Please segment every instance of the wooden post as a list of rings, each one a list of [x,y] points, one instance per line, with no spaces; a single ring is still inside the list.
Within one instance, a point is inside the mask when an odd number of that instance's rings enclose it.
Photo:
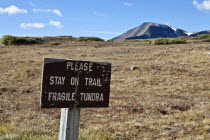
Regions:
[[[78,140],[79,123],[80,119],[80,108],[62,108],[61,111],[60,128],[59,136],[59,140]]]

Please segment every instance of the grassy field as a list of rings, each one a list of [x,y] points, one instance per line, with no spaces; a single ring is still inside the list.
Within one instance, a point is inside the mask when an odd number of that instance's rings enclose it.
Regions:
[[[166,140],[170,139],[197,140],[206,140],[210,139],[210,43],[191,41],[184,44],[156,45],[152,45],[147,42],[125,42],[121,43],[107,42],[85,42],[67,41],[54,46],[48,44],[9,46],[0,46],[0,131],[0,139],[5,140],[55,140],[58,138],[60,114],[60,109],[40,109],[40,97],[42,65],[43,58],[75,59],[104,62],[112,62],[112,68],[110,108],[81,109],[81,117],[79,137],[80,140],[133,140],[146,139],[151,140],[155,139]],[[134,71],[130,71],[131,66],[136,66],[140,68]]]

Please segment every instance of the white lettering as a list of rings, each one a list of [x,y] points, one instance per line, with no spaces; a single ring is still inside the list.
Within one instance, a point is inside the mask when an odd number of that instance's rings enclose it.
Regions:
[[[51,97],[52,93],[53,92],[49,92],[48,101],[50,101],[50,99],[52,96]]]
[[[103,93],[80,93],[81,97],[81,101],[104,101],[103,97]]]
[[[85,85],[88,86],[96,86],[101,87],[102,86],[101,81],[101,79],[99,78],[85,78]]]
[[[90,63],[89,66],[89,71],[94,71],[92,70],[93,64],[93,63]]]
[[[71,70],[75,70],[73,68],[73,62],[67,62],[67,70],[68,70],[70,66]]]
[[[69,93],[61,92],[63,93],[57,92],[59,93],[55,92],[49,92],[48,95],[48,101],[75,101],[75,93]]]
[[[72,85],[78,86],[79,84],[79,77],[71,77],[70,84],[71,82],[71,86]]]
[[[57,76],[50,76],[50,85],[64,85],[65,79],[65,77]]]
[[[90,72],[94,70],[92,70],[93,66],[93,63],[89,63],[79,62],[67,62],[66,68],[68,69],[66,70],[77,71],[89,71]]]
[[[88,63],[84,63],[84,71],[87,71],[88,69]]]
[[[78,71],[78,62],[76,62],[75,65],[75,71]]]
[[[84,94],[86,93],[80,93],[81,95],[81,102],[84,98]]]
[[[53,85],[54,81],[54,77],[52,75],[50,78],[50,85]]]

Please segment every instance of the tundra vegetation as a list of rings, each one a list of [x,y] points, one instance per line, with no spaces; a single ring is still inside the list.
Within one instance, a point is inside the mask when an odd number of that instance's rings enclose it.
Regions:
[[[152,45],[157,45],[172,44],[182,44],[186,42],[187,41],[181,38],[155,38],[157,39],[152,39],[151,42]]]
[[[61,44],[55,41],[51,41],[50,43],[49,41],[49,45],[58,45]]]
[[[200,40],[204,42],[210,42],[210,34],[200,34],[202,35],[198,35],[192,39],[199,40]]]
[[[210,43],[189,39],[183,44],[152,45],[148,42],[110,42],[96,41],[80,42],[72,40],[61,41],[59,46],[52,46],[47,42],[30,45],[10,45],[0,46],[0,114],[0,139],[7,140],[55,140],[58,138],[60,115],[60,109],[40,109],[40,93],[43,58],[73,59],[104,62],[112,62],[112,68],[110,108],[89,108],[81,109],[81,117],[79,135],[79,140],[93,140],[95,139],[106,140],[123,139],[121,140],[138,139],[182,139],[186,140],[191,139],[210,139],[210,60]],[[140,68],[132,71],[131,72],[130,68],[134,66]]]
[[[30,44],[34,44],[38,43],[38,41],[32,38],[24,37],[19,37],[8,35],[4,35],[0,41],[3,43],[1,44],[10,45],[17,45]]]
[[[84,41],[105,41],[103,39],[96,37],[80,37],[75,40],[79,42]]]
[[[177,38],[162,38],[148,39],[141,39],[127,40],[123,41],[126,42],[143,42],[148,43],[148,42],[153,45],[159,45],[174,44],[181,44],[186,43],[187,38],[185,37],[179,37]]]

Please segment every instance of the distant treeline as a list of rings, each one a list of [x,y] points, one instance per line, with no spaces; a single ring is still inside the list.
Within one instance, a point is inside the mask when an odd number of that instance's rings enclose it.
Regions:
[[[181,36],[180,36],[176,38],[164,38],[146,39],[134,39],[126,40],[123,42],[147,42],[153,45],[157,45],[172,44],[179,44],[186,43],[187,40],[199,40],[203,42],[210,42],[210,34],[203,34],[199,35],[195,36],[197,37]],[[43,41],[48,42],[49,45],[60,45],[59,40],[62,40],[62,36],[58,36],[58,43],[55,39],[55,41],[49,40],[50,37],[41,37],[42,38],[36,37],[21,37],[8,35],[4,35],[0,40],[1,43],[5,45],[28,45],[33,44],[42,43]],[[86,42],[91,41],[101,41],[103,42],[106,41],[102,39],[97,37],[77,37],[79,38],[71,37],[73,38],[68,41]],[[111,42],[112,42],[112,40],[108,40]],[[56,39],[56,37],[52,37],[54,38]],[[46,40],[44,39],[46,38]]]
[[[49,42],[50,45],[58,45],[61,43],[57,42],[57,41],[61,40],[62,42],[62,36],[58,36],[57,38],[59,39],[56,39],[56,37],[53,37],[55,40],[56,41],[52,41],[52,37],[23,37],[14,36],[8,35],[4,35],[0,40],[1,43],[5,45],[27,45],[40,43],[45,42]],[[76,41],[80,42],[85,41],[85,42],[90,41],[106,41],[102,39],[97,37],[83,37],[75,38],[71,37],[73,38],[68,41]],[[63,38],[65,38],[64,36]]]
[[[148,42],[153,45],[158,45],[173,44],[181,44],[186,43],[187,40],[199,40],[203,42],[210,42],[210,34],[202,34],[200,35],[195,36],[197,37],[181,36],[180,36],[176,38],[162,38],[148,39],[144,39],[128,40],[123,41],[125,42]]]

